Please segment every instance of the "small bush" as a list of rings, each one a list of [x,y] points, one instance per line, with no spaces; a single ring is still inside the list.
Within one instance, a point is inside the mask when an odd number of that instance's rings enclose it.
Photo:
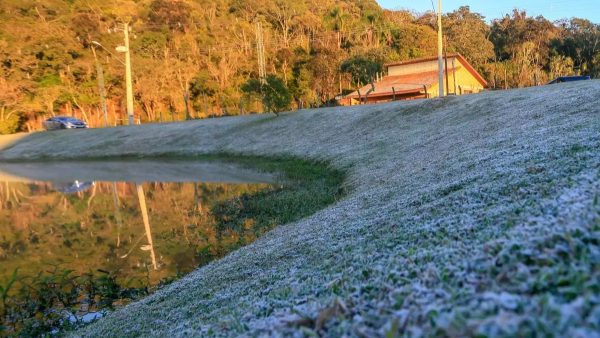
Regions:
[[[2,120],[0,120],[0,135],[11,134],[15,133],[21,130],[21,126],[23,121],[20,115],[14,114],[12,115],[6,119]]]

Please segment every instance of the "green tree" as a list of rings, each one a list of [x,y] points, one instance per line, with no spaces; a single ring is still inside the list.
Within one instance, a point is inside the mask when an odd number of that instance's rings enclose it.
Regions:
[[[501,19],[493,20],[490,33],[490,39],[494,45],[497,58],[503,60],[514,58],[518,53],[522,52],[523,44],[531,42],[537,54],[546,56],[547,58],[540,61],[548,61],[550,45],[551,41],[559,36],[559,29],[546,19],[540,16],[535,18],[528,16],[525,11],[520,11],[515,9],[512,15],[507,15]]]
[[[149,21],[159,26],[165,27],[173,31],[177,30],[184,31],[188,26],[190,19],[190,7],[185,2],[181,1],[153,0],[150,5],[150,13],[148,17]]]
[[[0,135],[3,134],[12,134],[17,132],[21,130],[23,120],[21,115],[17,113],[11,115],[7,118],[0,120]]]
[[[258,79],[249,79],[242,87],[242,91],[249,95],[257,95],[261,97],[265,111],[274,113],[277,115],[281,112],[289,110],[292,99],[290,92],[283,80],[274,75],[268,75],[264,84]]]
[[[297,61],[292,68],[292,78],[289,84],[290,92],[296,102],[297,108],[304,108],[305,103],[312,102],[315,100],[311,86],[313,79],[313,75],[309,66],[309,59],[306,57]]]
[[[407,23],[403,23],[391,31],[392,39],[391,45],[397,53],[397,59],[404,60],[428,56],[437,54],[437,34],[434,29],[427,25],[416,24],[411,22]]]
[[[581,74],[594,75],[594,59],[600,51],[600,26],[584,19],[574,18],[561,24],[564,32],[562,37],[555,39],[552,43],[553,50],[555,53],[572,59],[574,63],[574,67],[578,69]]]
[[[567,56],[560,55],[558,56],[554,56],[550,61],[550,78],[555,78],[561,76],[565,76],[574,74],[574,64],[571,58]]]
[[[543,17],[530,17],[523,11],[514,10],[512,16],[508,15],[498,20],[493,20],[490,37],[495,46],[496,58],[500,61],[507,61],[512,65],[513,73],[504,76],[505,87],[524,87],[542,83],[548,78],[547,71],[551,56],[551,42],[560,36],[560,29]]]
[[[211,78],[210,74],[206,71],[201,71],[190,81],[189,89],[194,107],[197,111],[204,111],[207,116],[209,116],[208,101],[212,99],[219,89],[219,84]]]
[[[368,83],[372,83],[375,79],[377,73],[383,71],[383,64],[380,62],[364,56],[355,56],[343,62],[340,67],[341,72],[350,74],[355,85],[360,86]]]
[[[23,100],[23,96],[18,86],[13,82],[5,80],[7,79],[0,78],[0,122],[9,119],[13,115],[17,113],[19,101]]]
[[[596,78],[600,78],[600,52],[598,52],[592,61],[592,65],[590,75]]]
[[[463,6],[455,11],[448,14],[444,17],[444,27],[448,42],[448,48],[453,51],[458,52],[464,56],[480,70],[487,62],[494,58],[494,46],[488,38],[490,30],[489,26],[484,22],[485,17],[479,14],[471,12],[470,6]]]

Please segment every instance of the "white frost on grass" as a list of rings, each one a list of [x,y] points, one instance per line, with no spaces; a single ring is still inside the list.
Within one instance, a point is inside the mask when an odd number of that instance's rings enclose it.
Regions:
[[[278,117],[254,116],[136,127],[34,134],[0,153],[0,159],[24,159],[176,154],[188,155],[222,152],[272,156],[285,155],[328,161],[347,172],[351,193],[343,200],[301,221],[276,228],[254,243],[193,272],[176,283],[91,325],[75,335],[88,336],[301,336],[312,335],[373,337],[396,333],[406,336],[513,336],[536,335],[592,337],[600,331],[600,228],[600,151],[600,81],[585,82],[433,100],[303,111]]]

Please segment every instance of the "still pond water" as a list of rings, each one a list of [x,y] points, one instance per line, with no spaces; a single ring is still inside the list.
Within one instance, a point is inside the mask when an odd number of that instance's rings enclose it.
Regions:
[[[64,299],[40,300],[62,311],[67,310],[76,317],[100,310],[103,304],[109,308],[123,304],[236,249],[253,241],[271,227],[256,227],[253,218],[239,218],[235,208],[243,207],[244,197],[263,192],[282,188],[270,174],[257,173],[228,164],[215,163],[132,161],[128,162],[39,163],[35,164],[0,164],[0,246],[0,285],[6,286],[15,275],[19,282],[12,285],[13,306],[22,308],[25,300],[18,300],[19,287],[28,283],[34,294],[27,294],[28,298],[48,298],[41,293],[65,292]],[[15,327],[20,318],[36,313],[18,314],[6,304],[0,310],[5,328]],[[86,275],[89,281],[81,280]]]

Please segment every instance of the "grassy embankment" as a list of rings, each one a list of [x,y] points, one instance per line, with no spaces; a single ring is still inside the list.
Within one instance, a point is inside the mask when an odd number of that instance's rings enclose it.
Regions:
[[[77,332],[81,336],[241,336],[323,335],[328,336],[485,336],[489,337],[530,336],[538,333],[559,336],[592,336],[599,328],[600,305],[596,280],[600,279],[598,234],[600,181],[600,81],[575,83],[431,100],[303,111],[274,118],[255,116],[71,133],[39,134],[27,137],[0,153],[0,160],[68,157],[182,155],[229,153],[270,157],[286,156],[327,162],[346,173],[350,193],[332,205],[298,221],[276,227],[255,242],[201,268],[168,287]]]

